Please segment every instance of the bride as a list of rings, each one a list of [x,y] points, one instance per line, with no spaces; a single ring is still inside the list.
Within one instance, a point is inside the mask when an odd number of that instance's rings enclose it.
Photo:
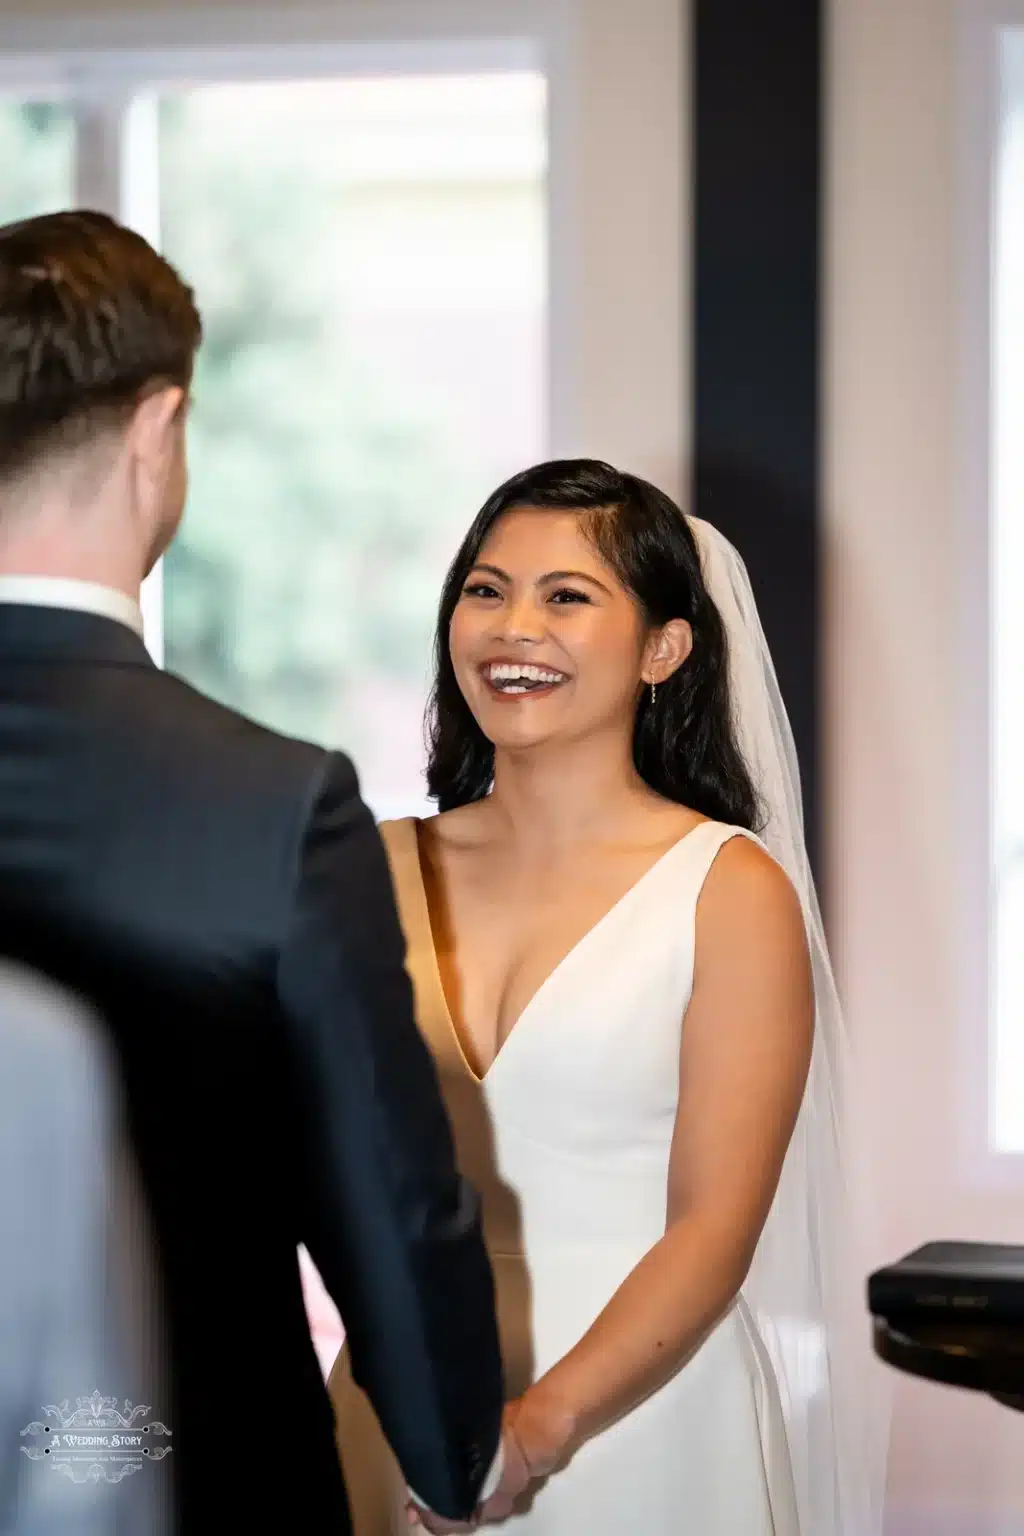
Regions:
[[[480,1512],[525,1536],[675,1536],[874,1536],[878,1484],[855,1381],[837,1325],[843,1277],[836,1258],[843,1217],[835,1112],[841,1023],[803,843],[792,742],[743,565],[726,541],[647,483],[593,460],[543,464],[508,481],[484,505],[453,563],[440,603],[428,778],[440,815],[384,825],[422,1029],[437,1060],[463,1171],[482,1193],[507,1373],[506,1450],[530,1481],[513,1506],[502,1491]],[[408,1493],[342,1352],[330,1381],[356,1536],[387,1536],[407,1528]]]

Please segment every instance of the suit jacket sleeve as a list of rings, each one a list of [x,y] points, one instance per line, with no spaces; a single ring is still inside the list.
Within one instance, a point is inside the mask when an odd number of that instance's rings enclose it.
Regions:
[[[279,996],[291,1029],[304,1141],[303,1229],[301,1235],[345,1324],[354,1378],[367,1394],[410,1486],[438,1513],[457,1520],[471,1514],[499,1443],[504,1390],[495,1316],[493,1280],[482,1237],[477,1197],[457,1174],[451,1136],[431,1058],[415,1024],[412,990],[404,968],[404,947],[383,846],[347,759],[330,756],[306,828],[290,929],[279,961]]]

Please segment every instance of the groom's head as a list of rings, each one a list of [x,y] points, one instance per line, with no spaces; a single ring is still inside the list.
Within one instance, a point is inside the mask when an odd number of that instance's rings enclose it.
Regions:
[[[201,338],[201,323],[191,292],[174,270],[142,237],[99,212],[63,212],[0,228],[0,565],[124,582],[152,567],[173,536],[182,516],[186,490],[185,417],[195,354]]]

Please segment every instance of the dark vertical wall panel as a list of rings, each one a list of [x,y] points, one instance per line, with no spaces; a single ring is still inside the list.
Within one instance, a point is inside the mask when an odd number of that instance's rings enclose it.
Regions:
[[[746,559],[798,742],[812,862],[820,876],[819,362],[821,171],[821,0],[693,0],[694,292],[694,511],[721,528]]]

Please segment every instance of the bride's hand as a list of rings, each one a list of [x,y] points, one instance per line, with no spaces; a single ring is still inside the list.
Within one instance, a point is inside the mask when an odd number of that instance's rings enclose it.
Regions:
[[[507,1405],[503,1422],[505,1465],[503,1480],[493,1496],[480,1507],[479,1519],[482,1524],[497,1523],[508,1518],[529,1485],[548,1476],[572,1449],[576,1426],[574,1417],[539,1383],[522,1396]]]
[[[513,1436],[528,1466],[531,1480],[539,1480],[550,1475],[576,1448],[577,1424],[575,1416],[564,1402],[542,1379],[518,1399],[508,1405],[505,1420],[505,1432]]]
[[[549,1475],[574,1447],[576,1424],[573,1415],[541,1381],[521,1397],[506,1405],[503,1420],[504,1467],[501,1481],[494,1494],[479,1507],[470,1523],[448,1521],[412,1501],[407,1504],[409,1527],[425,1529],[432,1536],[447,1536],[451,1533],[473,1532],[480,1525],[500,1522],[507,1519],[529,1485]]]
[[[480,1524],[498,1523],[508,1518],[532,1480],[532,1473],[514,1433],[513,1422],[519,1410],[518,1401],[506,1405],[503,1417],[502,1434],[503,1465],[501,1478],[498,1486],[490,1497],[482,1503],[477,1512],[477,1518]]]

